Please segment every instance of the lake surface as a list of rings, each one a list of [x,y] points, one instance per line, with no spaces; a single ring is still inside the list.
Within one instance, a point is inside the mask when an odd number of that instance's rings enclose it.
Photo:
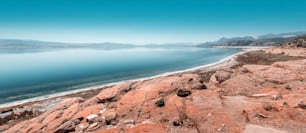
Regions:
[[[2,52],[0,54],[0,104],[20,100],[61,92],[78,89],[86,87],[131,79],[141,78],[151,76],[163,73],[186,69],[202,65],[213,63],[221,60],[240,51],[236,49],[199,48],[189,47],[167,48],[148,48],[136,47],[138,48],[116,49],[111,50],[97,49],[71,49],[36,52]]]

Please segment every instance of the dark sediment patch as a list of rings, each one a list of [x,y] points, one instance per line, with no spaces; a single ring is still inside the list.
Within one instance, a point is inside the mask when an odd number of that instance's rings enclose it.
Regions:
[[[191,91],[183,89],[179,89],[177,92],[177,96],[182,97],[186,97],[190,95],[191,95]]]
[[[200,79],[201,77],[200,83],[208,82],[209,81],[211,76],[217,71],[215,70],[209,70],[211,71],[200,72],[202,71],[197,71],[198,75],[199,73]]]
[[[207,86],[205,84],[201,84],[198,89],[201,90],[207,89]]]
[[[161,99],[155,102],[156,107],[164,107],[165,105],[164,99]]]

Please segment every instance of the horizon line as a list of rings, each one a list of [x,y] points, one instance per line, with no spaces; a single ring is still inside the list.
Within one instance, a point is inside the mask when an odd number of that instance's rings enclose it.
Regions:
[[[137,45],[150,45],[154,44],[155,45],[172,44],[198,44],[210,42],[214,42],[219,40],[223,38],[227,39],[234,38],[251,37],[255,38],[253,39],[258,39],[259,36],[270,35],[284,34],[297,33],[304,33],[306,36],[306,31],[294,31],[290,32],[284,32],[272,33],[268,33],[257,35],[252,35],[234,36],[222,36],[217,39],[218,40],[208,41],[190,42],[183,42],[185,41],[179,42],[157,42],[153,43],[151,42],[145,43],[129,42],[125,42],[107,41],[103,41],[83,42],[73,42],[69,41],[51,40],[42,40],[38,39],[22,38],[0,38],[0,40],[4,40],[29,41],[43,42],[50,43],[57,43],[74,44],[92,44],[107,43],[120,44]]]

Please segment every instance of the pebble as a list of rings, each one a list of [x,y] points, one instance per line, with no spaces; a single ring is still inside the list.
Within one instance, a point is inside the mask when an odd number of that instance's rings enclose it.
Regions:
[[[95,114],[92,114],[88,116],[87,115],[86,120],[90,123],[91,123],[95,122],[97,117],[99,116]]]

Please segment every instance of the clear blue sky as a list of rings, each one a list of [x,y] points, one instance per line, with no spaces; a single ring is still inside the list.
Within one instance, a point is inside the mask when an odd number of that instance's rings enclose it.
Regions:
[[[227,37],[249,35],[256,35],[268,33],[274,33],[300,31],[306,31],[306,0],[204,0],[0,0],[0,38],[36,39],[37,40],[73,42],[106,42],[151,43],[176,42],[195,42],[212,41],[224,36]]]

